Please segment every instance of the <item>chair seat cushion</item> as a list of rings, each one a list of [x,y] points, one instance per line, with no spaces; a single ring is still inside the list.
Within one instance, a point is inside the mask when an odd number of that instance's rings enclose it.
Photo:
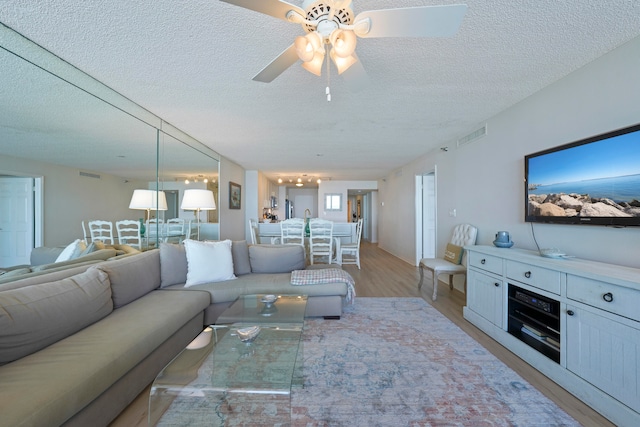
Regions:
[[[454,264],[450,262],[443,259],[424,258],[420,262],[420,267],[426,268],[438,273],[438,274],[449,273],[463,273],[466,271],[466,267],[463,265]]]

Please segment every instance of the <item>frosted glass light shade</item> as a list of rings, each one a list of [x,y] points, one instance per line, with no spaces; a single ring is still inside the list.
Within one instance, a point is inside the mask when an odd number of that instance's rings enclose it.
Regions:
[[[181,205],[181,210],[212,210],[216,209],[216,206],[212,190],[198,189],[186,189],[183,198]]]
[[[135,189],[131,199],[129,207],[130,209],[145,210],[149,209],[152,210],[167,210],[166,194],[162,191],[159,191],[143,189]]]
[[[357,37],[353,31],[347,30],[338,29],[333,31],[330,38],[331,43],[333,47],[332,51],[338,56],[344,58],[351,56],[355,50],[357,42]]]
[[[335,49],[331,49],[330,56],[337,68],[339,74],[341,74],[358,61],[355,56],[351,55],[347,57],[341,57],[336,54]]]

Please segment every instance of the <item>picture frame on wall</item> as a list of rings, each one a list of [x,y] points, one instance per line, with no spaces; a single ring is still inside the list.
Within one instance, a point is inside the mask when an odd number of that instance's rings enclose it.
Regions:
[[[241,185],[230,181],[229,184],[229,209],[241,209]]]

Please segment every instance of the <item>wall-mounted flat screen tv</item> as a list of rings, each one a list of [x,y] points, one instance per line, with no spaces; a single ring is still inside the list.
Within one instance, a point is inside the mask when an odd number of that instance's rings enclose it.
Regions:
[[[525,222],[535,222],[624,226],[640,226],[640,124],[610,132],[525,156]]]

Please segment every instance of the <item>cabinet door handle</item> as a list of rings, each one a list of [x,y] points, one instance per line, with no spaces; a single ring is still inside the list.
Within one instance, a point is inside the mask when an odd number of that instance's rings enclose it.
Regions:
[[[497,282],[495,282],[494,285],[495,287],[499,287],[501,285]]]
[[[613,300],[613,294],[610,292],[606,293],[601,297],[607,302],[612,302]]]
[[[479,262],[484,265],[486,263],[486,259],[483,259]]]
[[[531,271],[528,271],[524,273],[524,275],[526,278],[530,278],[531,276]]]
[[[567,310],[567,315],[572,316],[575,314],[573,310]]]

